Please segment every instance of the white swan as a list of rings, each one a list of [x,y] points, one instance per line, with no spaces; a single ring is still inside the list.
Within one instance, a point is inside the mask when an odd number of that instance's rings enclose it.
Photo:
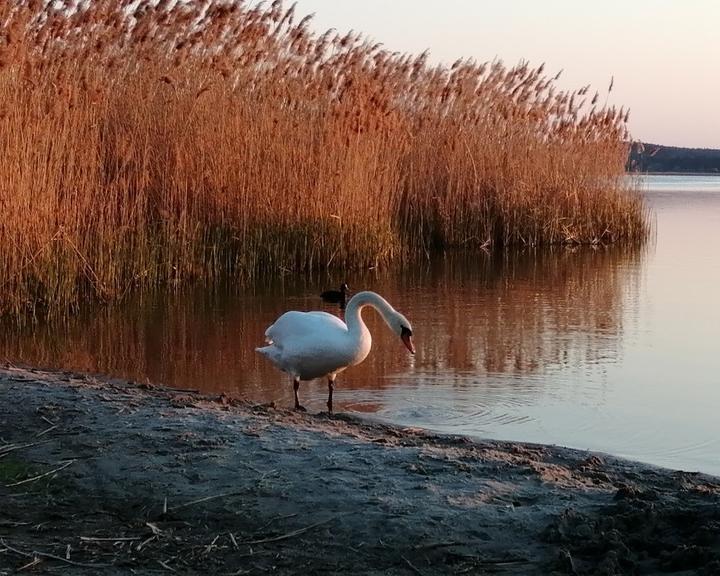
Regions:
[[[292,375],[296,410],[306,410],[299,404],[298,391],[300,381],[324,377],[328,378],[328,411],[332,413],[332,399],[335,379],[338,373],[353,365],[361,363],[370,352],[372,341],[370,333],[361,316],[362,307],[370,306],[376,309],[393,332],[399,335],[409,351],[414,355],[415,351],[412,341],[412,328],[410,322],[377,293],[366,291],[353,295],[347,305],[344,322],[334,315],[318,311],[305,312],[291,311],[284,313],[264,332],[268,346],[256,348],[256,351],[264,355],[279,369]]]

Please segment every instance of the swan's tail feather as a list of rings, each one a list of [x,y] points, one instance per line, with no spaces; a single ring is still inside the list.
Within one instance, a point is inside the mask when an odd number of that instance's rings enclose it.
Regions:
[[[262,347],[258,347],[254,350],[259,353],[265,356],[275,362],[279,361],[277,360],[280,353],[280,349],[274,345],[269,345]]]
[[[268,346],[255,348],[255,350],[267,358],[277,367],[282,370],[284,370],[282,359],[282,353],[277,347],[273,345]]]

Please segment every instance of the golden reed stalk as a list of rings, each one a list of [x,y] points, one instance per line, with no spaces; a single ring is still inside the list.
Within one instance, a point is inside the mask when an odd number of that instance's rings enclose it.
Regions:
[[[133,289],[196,279],[209,282],[228,277],[242,281],[283,268],[300,272],[327,267],[358,268],[395,259],[408,259],[440,249],[462,249],[519,244],[641,242],[648,230],[645,207],[623,175],[627,149],[627,112],[588,102],[588,87],[572,93],[558,91],[540,68],[458,60],[451,68],[428,65],[426,55],[390,54],[357,35],[315,34],[280,1],[254,7],[241,0],[210,0],[202,2],[91,0],[20,0],[0,6],[0,313],[60,312],[90,299],[115,300]]]

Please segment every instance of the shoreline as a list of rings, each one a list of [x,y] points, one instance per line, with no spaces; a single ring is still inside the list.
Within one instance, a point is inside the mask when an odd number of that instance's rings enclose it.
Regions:
[[[646,172],[628,172],[627,175],[630,176],[700,176],[709,176],[716,177],[720,176],[720,172],[707,172],[698,171],[700,172],[686,171],[648,171]]]
[[[303,414],[233,399],[63,372],[10,367],[0,370],[0,502],[0,576],[28,567],[49,574],[127,574],[131,569],[143,574],[260,574],[271,570],[278,574],[477,574],[715,574],[720,572],[720,479],[706,474],[675,471],[587,451],[528,443],[474,439],[367,421],[351,415]]]

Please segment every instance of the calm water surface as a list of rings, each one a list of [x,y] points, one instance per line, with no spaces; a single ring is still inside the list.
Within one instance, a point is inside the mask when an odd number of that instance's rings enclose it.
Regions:
[[[452,433],[556,444],[603,451],[668,467],[720,473],[720,177],[651,176],[645,179],[645,192],[656,223],[656,238],[647,249],[632,252],[614,248],[572,250],[560,249],[443,259],[404,272],[374,271],[346,278],[353,289],[373,289],[383,294],[413,321],[417,353],[413,358],[372,312],[365,312],[375,342],[369,359],[339,377],[335,409],[371,413],[375,418]],[[193,292],[165,298],[145,298],[76,318],[64,325],[5,330],[0,337],[0,355],[14,361],[100,373],[238,395],[259,402],[272,400],[291,407],[293,394],[288,379],[253,352],[268,325],[285,310],[326,309],[315,294],[344,280],[339,276],[309,280],[287,275],[249,294],[230,290],[217,293]],[[326,383],[318,381],[301,385],[301,399],[310,410],[324,410]]]

